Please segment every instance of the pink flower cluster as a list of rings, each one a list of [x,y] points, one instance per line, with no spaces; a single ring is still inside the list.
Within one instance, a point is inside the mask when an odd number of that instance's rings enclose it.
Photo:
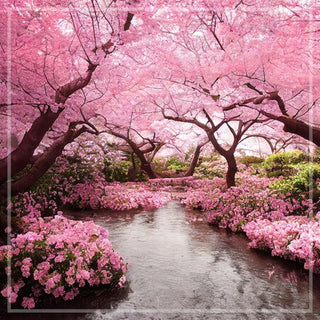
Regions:
[[[200,179],[195,178],[191,176],[191,177],[166,178],[161,178],[149,180],[146,184],[153,188],[156,187],[163,187],[167,186],[176,187],[183,187],[195,189],[208,187],[209,188],[213,188],[218,187],[225,188],[226,184],[225,180],[226,179],[222,178],[215,177],[211,179],[206,178]]]
[[[24,226],[27,232],[13,236],[11,246],[0,246],[0,264],[1,270],[5,270],[6,274],[11,276],[12,281],[1,290],[1,294],[11,302],[20,305],[24,308],[34,308],[38,302],[47,295],[66,300],[70,300],[80,293],[81,288],[106,285],[124,286],[127,267],[118,253],[114,251],[108,237],[108,231],[90,221],[82,222],[70,220],[62,216],[57,215],[53,218],[35,218],[31,216],[29,221],[26,215]]]
[[[279,221],[271,221],[264,219],[253,221],[244,226],[243,229],[250,240],[250,247],[270,251],[272,255],[282,257],[286,259],[295,260],[302,262],[304,262],[304,268],[312,270],[315,273],[320,273],[320,213],[318,213],[315,218],[309,218],[305,216],[289,216]]]
[[[77,184],[68,189],[68,195],[65,195],[61,198],[64,205],[71,205],[83,209],[87,208],[94,209],[128,210],[138,208],[158,208],[171,200],[171,196],[169,192],[161,191],[155,191],[149,190],[144,183],[126,183],[126,184],[89,181],[85,183]]]
[[[215,185],[207,185],[201,188],[194,190],[189,190],[186,199],[182,201],[188,207],[204,210],[206,218],[209,223],[216,224],[223,228],[228,228],[234,231],[242,231],[242,227],[251,221],[258,219],[267,219],[271,221],[282,220],[288,215],[293,214],[302,213],[306,215],[311,211],[310,205],[308,201],[301,202],[277,193],[268,189],[268,184],[270,183],[270,179],[252,176],[245,181],[238,187],[234,187],[224,190],[220,187]]]
[[[56,202],[52,199],[48,199],[47,195],[29,191],[22,194],[18,195],[10,205],[13,212],[18,216],[23,216],[28,213],[29,218],[35,218],[39,217],[45,213],[55,214],[57,211],[57,206]]]
[[[269,190],[268,186],[274,179],[251,177],[246,176],[239,187],[234,187],[227,189],[215,182],[206,184],[194,189],[189,189],[183,202],[189,208],[202,209],[203,216],[194,214],[189,218],[189,222],[206,221],[234,231],[243,231],[251,241],[250,246],[254,248],[270,251],[272,255],[279,256],[288,259],[304,262],[304,267],[320,274],[320,212],[314,217],[317,205],[308,199],[300,200],[293,199],[290,194],[285,195],[279,194],[274,190]]]

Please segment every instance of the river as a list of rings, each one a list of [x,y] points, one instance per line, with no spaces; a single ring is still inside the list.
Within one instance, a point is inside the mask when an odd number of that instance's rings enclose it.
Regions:
[[[161,208],[147,211],[114,212],[104,211],[95,213],[86,211],[67,214],[66,216],[84,220],[91,219],[109,230],[111,242],[115,248],[129,264],[129,270],[127,274],[128,288],[110,298],[102,291],[75,300],[64,315],[58,313],[46,315],[45,319],[84,319],[93,320],[148,319],[153,320],[178,319],[320,319],[320,277],[304,271],[301,266],[293,262],[272,257],[266,253],[248,248],[248,241],[244,235],[231,233],[201,222],[192,223],[188,221],[196,212],[185,209],[178,201],[172,201]],[[23,315],[12,315],[11,319],[28,319]],[[43,315],[34,314],[29,319],[43,319]]]

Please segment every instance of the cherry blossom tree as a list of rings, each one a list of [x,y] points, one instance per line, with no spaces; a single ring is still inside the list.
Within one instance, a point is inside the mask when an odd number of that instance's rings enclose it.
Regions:
[[[234,185],[235,162],[227,152],[233,153],[240,140],[244,138],[249,128],[255,131],[267,132],[271,126],[278,129],[278,135],[286,136],[283,131],[294,134],[318,144],[317,110],[319,93],[317,84],[319,80],[317,74],[319,60],[317,46],[319,6],[315,2],[307,3],[275,0],[267,2],[250,1],[250,3],[235,1],[212,2],[206,1],[196,1],[193,6],[187,6],[178,12],[167,7],[157,13],[158,20],[166,21],[170,18],[171,24],[162,22],[157,30],[161,33],[159,45],[152,56],[150,48],[149,56],[156,63],[162,61],[163,65],[161,70],[153,72],[154,86],[147,89],[154,98],[154,102],[162,111],[165,118],[176,121],[194,123],[208,133],[208,137],[215,147],[224,157],[228,158],[228,186]],[[231,137],[230,149],[222,147],[217,136],[211,137],[223,127],[230,129]],[[230,124],[238,122],[238,130]],[[284,124],[283,129],[278,124]]]
[[[5,118],[10,106],[16,128],[15,136],[20,143],[10,156],[0,161],[1,174],[0,182],[5,183],[8,159],[12,160],[12,174],[14,175],[32,164],[29,177],[13,186],[13,193],[19,192],[31,185],[52,162],[65,145],[84,132],[99,133],[93,122],[97,105],[102,105],[124,89],[136,93],[138,87],[154,96],[155,92],[167,103],[165,96],[173,83],[182,87],[180,94],[194,95],[195,100],[203,99],[197,110],[205,109],[214,123],[216,114],[224,114],[225,128],[230,119],[242,124],[257,118],[273,120],[276,126],[282,123],[285,131],[299,135],[318,144],[317,114],[319,91],[318,78],[319,58],[318,42],[319,5],[314,1],[275,0],[262,2],[257,0],[243,1],[226,0],[222,1],[197,0],[189,3],[159,1],[155,3],[133,1],[85,2],[54,1],[48,9],[44,1],[28,2],[6,0],[3,4],[12,11],[2,11],[2,29],[11,26],[11,37],[6,38],[7,32],[1,33],[1,53],[4,57],[10,53],[11,72],[1,69],[1,92],[13,91],[8,101],[1,102],[2,113]],[[35,152],[42,142],[48,144],[42,156],[34,157]],[[194,119],[197,112],[194,108],[189,116]],[[49,136],[56,139],[54,144],[48,140]],[[261,130],[268,130],[267,126],[262,125]],[[31,126],[23,123],[26,118]]]
[[[226,182],[228,188],[235,186],[235,176],[238,170],[235,156],[235,152],[241,140],[247,131],[255,124],[262,121],[258,118],[246,121],[239,120],[235,118],[230,118],[224,117],[221,121],[217,122],[214,121],[212,116],[210,116],[206,109],[202,110],[205,117],[205,121],[201,121],[196,117],[181,116],[178,114],[169,114],[163,107],[163,115],[166,119],[181,122],[186,122],[191,123],[195,125],[204,130],[207,135],[209,141],[210,141],[217,152],[226,159],[228,168],[226,175]],[[232,136],[233,141],[230,144],[230,146],[225,147],[219,140],[217,136],[218,130],[224,127],[228,129]]]
[[[156,133],[154,133],[150,136],[145,136],[137,130],[131,127],[125,128],[122,131],[119,127],[112,125],[107,125],[107,132],[115,137],[120,139],[124,141],[125,145],[118,148],[122,150],[128,151],[133,154],[137,156],[140,162],[140,170],[146,173],[151,180],[157,177],[152,165],[152,162],[157,152],[162,148],[165,143],[157,138]],[[132,159],[133,166],[133,170],[136,171],[136,167],[134,159]]]
[[[1,31],[2,58],[10,63],[10,67],[1,69],[1,92],[7,92],[7,101],[1,101],[2,117],[12,117],[12,129],[20,142],[14,150],[0,161],[0,169],[1,196],[5,198],[8,162],[10,161],[10,169],[12,177],[25,169],[25,174],[11,185],[11,194],[13,195],[28,189],[45,173],[66,146],[84,132],[98,133],[90,121],[90,104],[104,96],[106,90],[101,88],[98,80],[92,78],[98,69],[108,68],[108,58],[123,42],[120,34],[129,29],[133,13],[128,14],[128,4],[123,1],[100,2],[93,0],[90,4],[84,1],[73,2],[65,1],[55,1],[48,6],[43,1],[35,4],[31,1],[4,1],[3,6],[8,10],[1,10],[1,16],[10,28],[7,33]],[[47,144],[46,148],[37,149],[45,138]],[[49,138],[54,138],[51,143]],[[22,136],[24,129],[26,133]]]
[[[164,62],[162,70],[153,75],[158,81],[177,83],[184,86],[197,95],[202,94],[207,96],[212,103],[212,108],[221,109],[232,114],[236,110],[249,120],[259,114],[273,121],[273,125],[284,131],[294,134],[319,145],[318,109],[319,89],[319,52],[318,47],[320,7],[316,1],[290,1],[274,0],[272,1],[197,1],[177,12],[168,8],[157,13],[158,19],[164,21],[170,19],[171,23],[161,22],[158,30],[162,33],[161,46],[156,51],[156,61]],[[261,127],[261,131],[267,131],[268,127]]]

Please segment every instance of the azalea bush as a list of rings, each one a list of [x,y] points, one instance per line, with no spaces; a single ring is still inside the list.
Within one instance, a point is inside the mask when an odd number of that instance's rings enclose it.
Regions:
[[[253,176],[246,176],[244,172],[238,179],[239,186],[226,189],[220,181],[204,184],[198,184],[196,189],[190,188],[182,201],[188,208],[202,210],[202,215],[193,215],[188,221],[205,221],[236,232],[244,232],[251,241],[250,247],[270,251],[272,255],[304,263],[304,269],[310,269],[316,273],[320,273],[320,212],[316,214],[319,206],[319,198],[315,202],[305,197],[296,198],[290,193],[281,193],[275,186],[282,183],[283,179],[270,178]],[[300,176],[306,176],[302,171]],[[290,182],[292,187],[294,179]]]
[[[158,176],[161,177],[173,178],[186,172],[189,166],[188,162],[184,161],[176,156],[172,156],[174,157],[165,158],[161,158],[159,157],[154,160],[153,161],[153,167]]]
[[[92,222],[82,222],[70,220],[58,215],[53,218],[41,218],[39,210],[35,209],[27,216],[23,217],[25,233],[18,234],[12,237],[11,246],[0,246],[0,270],[2,280],[7,275],[11,275],[11,283],[5,284],[1,291],[2,296],[8,298],[9,302],[15,305],[30,309],[36,307],[42,301],[51,297],[56,299],[73,300],[83,289],[103,285],[111,287],[122,287],[126,281],[125,276],[127,268],[120,255],[114,251],[108,237],[108,231]]]
[[[228,228],[234,231],[242,231],[243,226],[249,222],[258,219],[267,219],[271,221],[282,220],[288,215],[292,214],[297,215],[308,215],[312,209],[309,200],[300,201],[285,195],[279,193],[274,190],[270,190],[268,187],[272,180],[265,178],[261,178],[253,176],[243,181],[240,187],[232,187],[226,190],[218,186],[214,187],[207,185],[196,190],[189,190],[183,202],[188,208],[201,209],[204,213],[208,222],[212,224],[216,224],[223,228]]]
[[[146,189],[145,184],[127,183],[127,184],[96,182],[88,181],[88,182],[69,187],[67,186],[65,195],[62,196],[62,203],[73,208],[88,209],[101,209],[122,210],[126,210],[140,208],[156,208],[161,206],[171,200],[170,192],[160,191],[153,191]]]
[[[132,163],[128,161],[119,161],[119,163],[115,163],[115,162],[108,158],[104,158],[104,165],[103,172],[105,176],[106,181],[112,182],[113,181],[119,181],[124,182],[128,181],[128,171]]]
[[[177,158],[179,157],[174,156],[166,160],[165,166],[165,170],[172,170],[177,174],[187,171],[188,167],[188,163],[184,162]]]
[[[247,237],[251,240],[250,247],[270,251],[272,255],[281,257],[287,259],[303,262],[305,269],[309,269],[316,273],[320,273],[320,212],[314,218],[293,216],[289,216],[279,221],[272,221],[264,219],[253,221],[247,224],[243,229],[246,233]]]

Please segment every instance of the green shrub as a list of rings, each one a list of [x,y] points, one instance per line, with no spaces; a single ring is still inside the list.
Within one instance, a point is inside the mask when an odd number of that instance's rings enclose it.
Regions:
[[[200,165],[205,162],[219,162],[221,158],[221,157],[218,153],[214,151],[214,153],[213,151],[209,157],[204,156],[200,156],[199,158],[198,165]]]
[[[289,177],[279,180],[277,180],[271,184],[270,188],[275,189],[284,194],[290,193],[297,198],[308,197],[310,189],[313,191],[313,196],[315,201],[317,201],[319,197],[319,190],[318,190],[320,175],[320,164],[314,163],[303,163],[296,166],[296,173]]]
[[[188,164],[180,160],[175,156],[168,159],[167,160],[165,164],[165,169],[168,170],[173,170],[178,174],[186,171],[188,167]]]
[[[284,152],[273,154],[266,158],[262,164],[262,166],[265,170],[268,177],[277,177],[281,176],[288,177],[297,173],[296,166],[299,164],[307,162],[310,160],[310,156],[302,151],[293,151],[291,152]]]
[[[264,160],[264,158],[253,156],[243,156],[239,158],[238,159],[239,163],[241,163],[248,167],[252,165],[254,165],[261,164]]]
[[[110,163],[109,159],[105,159],[104,162],[105,166],[104,171],[106,181],[111,182],[116,181],[123,182],[127,182],[128,180],[128,171],[132,164],[130,161],[121,161],[118,163]]]
[[[223,178],[225,173],[224,171],[224,167],[219,166],[215,166],[215,165],[211,163],[207,164],[208,163],[202,163],[202,164],[196,167],[195,170],[195,174],[199,175],[203,178],[212,178],[216,177]]]
[[[313,160],[314,162],[318,162],[319,164],[320,160],[320,148],[317,148],[314,153],[313,156]]]

